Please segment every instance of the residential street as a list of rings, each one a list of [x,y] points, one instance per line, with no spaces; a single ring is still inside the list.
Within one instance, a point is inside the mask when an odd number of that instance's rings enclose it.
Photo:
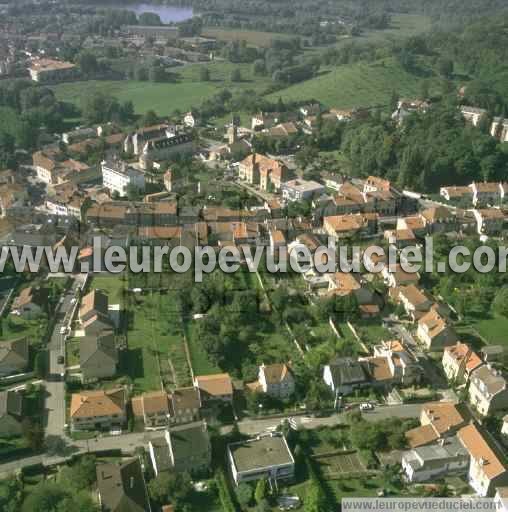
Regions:
[[[61,356],[65,357],[65,336],[60,333],[61,328],[68,325],[70,321],[74,305],[71,300],[76,296],[76,291],[84,282],[85,277],[82,274],[75,277],[72,285],[63,297],[62,302],[58,305],[55,313],[57,318],[48,346],[49,352],[49,366],[48,377],[44,383],[46,390],[46,399],[44,415],[44,423],[46,435],[64,436],[65,420],[65,386],[63,374],[65,367],[65,363],[59,363],[57,359]]]
[[[420,414],[421,404],[411,404],[407,405],[380,406],[372,411],[363,413],[363,417],[368,421],[377,421],[391,417],[408,418],[418,418]],[[248,435],[255,435],[274,428],[284,420],[292,417],[288,414],[287,418],[251,419],[247,419],[239,422],[238,425],[241,433]],[[345,413],[340,413],[325,417],[294,416],[294,421],[297,426],[302,428],[311,429],[320,427],[337,425],[345,421]],[[221,429],[221,433],[225,434],[231,430],[231,426],[226,426]]]

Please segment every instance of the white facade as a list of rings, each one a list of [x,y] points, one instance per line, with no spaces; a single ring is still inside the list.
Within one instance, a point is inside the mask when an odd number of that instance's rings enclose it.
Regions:
[[[127,187],[132,185],[141,191],[143,191],[145,187],[145,177],[142,172],[132,167],[128,166],[123,162],[115,165],[111,165],[103,161],[101,166],[102,170],[103,185],[109,190],[111,194],[115,192],[121,196],[125,196],[127,191]]]

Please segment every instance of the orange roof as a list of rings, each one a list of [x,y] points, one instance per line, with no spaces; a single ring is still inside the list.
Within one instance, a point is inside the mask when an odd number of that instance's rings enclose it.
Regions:
[[[455,404],[443,402],[444,403],[435,403],[424,405],[422,409],[425,415],[430,419],[435,431],[439,434],[445,434],[453,429],[465,424],[469,418],[463,407],[461,411]]]
[[[463,361],[465,361],[465,368],[470,372],[482,364],[482,361],[478,355],[474,352],[471,349],[468,345],[460,342],[458,342],[453,346],[445,348],[445,352],[459,365],[463,364]]]
[[[329,276],[329,279],[332,284],[337,292],[345,294],[348,294],[355,290],[361,289],[361,285],[357,277],[351,273],[347,273],[337,272]]]
[[[502,457],[496,453],[487,440],[483,433],[474,425],[470,424],[459,430],[458,437],[471,456],[479,465],[481,460],[481,468],[487,477],[491,480],[501,475],[508,470],[502,461]]]
[[[155,391],[153,392],[148,392],[138,397],[134,397],[132,400],[132,408],[135,416],[142,416],[145,414],[169,414],[169,406],[167,393],[160,391]]]
[[[203,376],[199,376],[195,377],[196,386],[201,390],[212,396],[231,395],[233,394],[233,390],[232,383],[231,379],[228,373],[222,373],[224,374],[219,374]]]
[[[374,381],[381,382],[393,379],[393,376],[390,367],[389,362],[387,357],[380,356],[382,357],[372,357],[365,359],[368,363],[369,371]]]
[[[447,328],[446,320],[434,309],[432,309],[418,320],[419,325],[422,325],[426,327],[431,338],[434,338]]]
[[[415,448],[429,444],[437,440],[439,437],[431,424],[426,425],[417,427],[406,432],[405,434],[408,444],[411,448]]]
[[[84,418],[108,416],[116,414],[124,414],[125,410],[125,392],[123,388],[110,390],[86,391],[73,394],[71,399],[70,414],[71,418]]]
[[[371,185],[369,186],[375,187],[379,190],[384,191],[390,191],[391,185],[390,181],[385,179],[373,176],[369,176],[366,181],[366,184]]]
[[[270,235],[273,243],[276,244],[284,244],[286,241],[285,237],[283,232],[279,230],[270,230]]]

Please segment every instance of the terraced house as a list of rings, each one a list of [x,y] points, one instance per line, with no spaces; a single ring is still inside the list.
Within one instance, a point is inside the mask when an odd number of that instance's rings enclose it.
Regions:
[[[92,391],[84,391],[73,394],[71,398],[70,411],[71,429],[75,431],[78,430],[110,430],[114,428],[122,428],[126,422],[126,391],[122,388],[116,389]]]

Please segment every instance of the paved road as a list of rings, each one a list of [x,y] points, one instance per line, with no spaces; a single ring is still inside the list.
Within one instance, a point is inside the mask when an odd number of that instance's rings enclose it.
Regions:
[[[363,413],[363,417],[368,421],[377,421],[388,418],[397,417],[404,419],[409,418],[419,418],[422,404],[408,404],[406,405],[380,406],[371,411]],[[316,418],[305,416],[294,416],[294,421],[298,427],[310,429],[326,426],[334,426],[345,422],[346,415],[343,413],[323,417]],[[239,422],[238,425],[241,433],[248,435],[255,435],[277,426],[283,421],[291,416],[289,414],[287,418],[281,418],[261,419],[257,420],[251,419],[247,419]],[[231,427],[227,426],[221,429],[221,433],[226,434],[231,430]]]
[[[140,446],[146,447],[149,440],[162,435],[162,432],[149,432],[126,434],[119,436],[108,436],[96,438],[90,440],[72,441],[66,438],[67,444],[65,451],[65,455],[59,456],[39,455],[16,460],[11,462],[0,464],[0,474],[8,474],[16,471],[23,467],[35,464],[43,464],[47,466],[65,462],[68,458],[77,454],[93,453],[102,451],[119,449],[128,454],[134,453],[135,449]]]
[[[49,354],[49,375],[45,382],[46,394],[46,398],[44,416],[44,423],[46,435],[64,436],[64,432],[66,419],[65,392],[65,384],[63,379],[63,375],[65,371],[65,363],[59,363],[58,358],[65,355],[65,342],[64,335],[60,334],[60,331],[63,326],[67,326],[71,319],[72,312],[74,305],[72,302],[76,294],[76,290],[81,287],[84,281],[84,276],[80,275],[75,277],[72,285],[62,298],[56,310],[57,319],[50,339],[48,344]]]

